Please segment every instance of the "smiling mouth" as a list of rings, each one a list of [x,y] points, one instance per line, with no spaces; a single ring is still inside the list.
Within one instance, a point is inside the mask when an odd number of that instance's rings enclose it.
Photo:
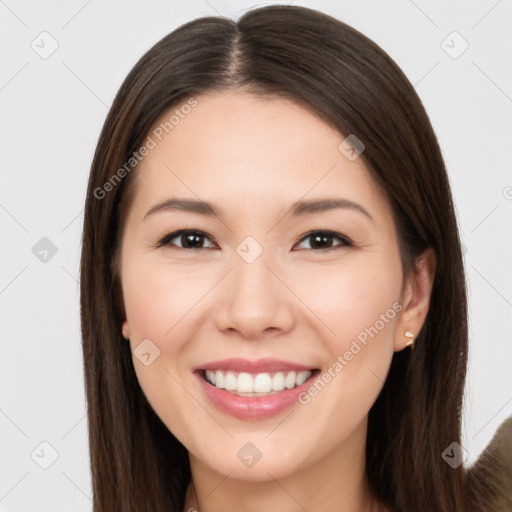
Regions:
[[[201,370],[198,372],[206,382],[217,389],[221,389],[235,395],[247,397],[255,397],[268,396],[290,390],[300,386],[318,374],[320,369],[311,369],[313,370],[268,372],[254,373],[219,370]]]

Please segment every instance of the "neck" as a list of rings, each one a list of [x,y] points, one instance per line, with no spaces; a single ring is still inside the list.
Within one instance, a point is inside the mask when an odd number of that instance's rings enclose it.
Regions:
[[[333,512],[376,512],[383,511],[370,493],[366,479],[365,464],[366,421],[341,445],[315,464],[292,472],[288,475],[278,479],[272,478],[262,481],[255,481],[234,479],[215,471],[189,453],[192,480],[187,490],[184,512],[216,512],[228,510],[243,510],[249,512],[261,512],[261,510],[278,510],[284,512]]]

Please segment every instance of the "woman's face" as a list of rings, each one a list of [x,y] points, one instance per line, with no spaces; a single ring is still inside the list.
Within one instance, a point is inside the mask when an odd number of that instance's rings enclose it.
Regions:
[[[151,406],[173,434],[185,445],[196,464],[234,478],[259,480],[282,477],[334,458],[360,457],[366,434],[367,414],[383,386],[394,351],[405,347],[404,331],[415,329],[407,323],[406,298],[396,232],[389,204],[356,153],[339,147],[344,138],[311,112],[285,99],[258,98],[240,93],[217,93],[197,96],[197,105],[166,130],[154,130],[169,119],[177,107],[162,115],[149,134],[156,144],[139,165],[134,199],[124,226],[121,250],[121,279],[126,317],[122,332],[129,338],[137,377]],[[338,207],[306,206],[320,200],[340,200]]]

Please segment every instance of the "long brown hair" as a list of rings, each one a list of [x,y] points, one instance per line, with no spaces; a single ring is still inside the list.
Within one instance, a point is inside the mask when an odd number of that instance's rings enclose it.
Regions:
[[[459,236],[449,183],[439,145],[421,101],[400,68],[379,46],[350,26],[318,11],[296,6],[270,6],[249,11],[236,21],[220,17],[204,17],[184,24],[157,43],[136,64],[119,89],[102,130],[92,164],[85,207],[81,265],[81,317],[94,507],[94,512],[133,511],[146,512],[181,511],[190,474],[187,451],[159,419],[147,401],[136,378],[129,343],[122,338],[121,327],[124,317],[117,264],[119,241],[137,170],[118,172],[143,144],[151,127],[164,111],[204,92],[241,89],[257,95],[289,98],[308,108],[346,136],[354,133],[366,146],[361,158],[389,198],[397,227],[404,275],[414,271],[414,260],[427,246],[435,249],[437,264],[429,312],[412,351],[407,349],[395,354],[385,385],[369,414],[366,460],[367,477],[373,494],[395,511],[453,512],[465,510],[465,470],[462,465],[453,468],[442,459],[442,452],[453,443],[460,443],[461,413],[467,358],[467,313],[466,284]]]

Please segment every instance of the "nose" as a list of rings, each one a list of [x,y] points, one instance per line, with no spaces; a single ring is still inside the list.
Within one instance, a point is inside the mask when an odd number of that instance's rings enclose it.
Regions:
[[[262,255],[255,261],[248,263],[241,258],[236,257],[233,268],[226,277],[217,291],[218,295],[218,305],[216,309],[215,321],[219,330],[232,335],[236,333],[247,340],[255,340],[270,336],[275,336],[290,331],[294,324],[294,300],[298,301],[286,285],[286,279],[275,269],[270,266],[266,258]]]

